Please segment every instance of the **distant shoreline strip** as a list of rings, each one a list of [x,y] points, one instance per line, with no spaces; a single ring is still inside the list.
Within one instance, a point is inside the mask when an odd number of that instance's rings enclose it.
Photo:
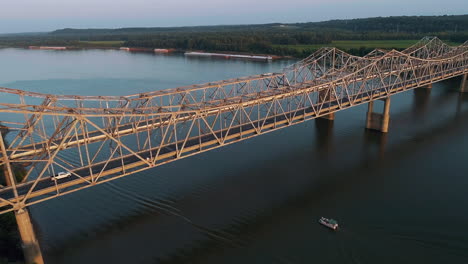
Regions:
[[[210,57],[218,57],[227,59],[234,58],[246,59],[257,60],[272,60],[273,58],[272,56],[268,56],[250,55],[243,55],[231,54],[215,53],[195,52],[185,52],[184,54],[187,56],[191,56]]]

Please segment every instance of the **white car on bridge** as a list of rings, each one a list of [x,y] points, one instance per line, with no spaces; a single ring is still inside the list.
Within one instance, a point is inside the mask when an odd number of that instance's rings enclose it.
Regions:
[[[60,172],[56,175],[51,177],[51,180],[54,181],[61,179],[66,178],[71,176],[71,173],[69,172]]]

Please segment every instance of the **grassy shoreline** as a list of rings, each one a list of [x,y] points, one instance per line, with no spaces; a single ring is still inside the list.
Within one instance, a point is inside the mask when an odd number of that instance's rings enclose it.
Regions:
[[[241,52],[218,50],[194,50],[172,49],[172,52],[179,53],[194,51],[235,54],[245,55],[272,56],[276,59],[289,58],[300,58],[306,56],[323,47],[335,47],[351,54],[362,56],[377,48],[389,50],[393,49],[402,50],[420,41],[415,39],[413,40],[340,40],[325,44],[312,44],[306,45],[302,44],[286,45],[277,44],[271,46],[274,48],[292,50],[301,55],[297,56],[282,54],[253,52]],[[80,41],[69,45],[49,45],[51,46],[64,46],[71,50],[94,49],[112,49],[117,50],[121,47],[125,46],[126,42],[124,41]],[[0,45],[0,48],[28,48],[28,46],[10,45],[11,46]],[[152,52],[154,48],[149,48],[131,47],[129,48],[141,49],[140,52]],[[458,43],[447,41],[444,41],[446,44],[454,46],[462,44]]]
[[[334,40],[328,43],[316,44],[270,44],[269,47],[262,49],[233,50],[205,48],[177,48],[170,45],[166,47],[154,45],[149,45],[145,46],[139,42],[132,42],[121,40],[75,40],[63,42],[32,41],[26,41],[19,43],[2,43],[0,38],[0,48],[28,48],[31,46],[55,46],[66,47],[70,50],[85,50],[92,49],[105,50],[107,49],[118,50],[122,47],[127,47],[133,49],[131,52],[147,52],[152,53],[155,48],[168,49],[175,53],[181,53],[195,51],[201,52],[220,53],[260,56],[271,56],[275,59],[305,58],[317,50],[323,47],[335,47],[350,54],[358,56],[363,56],[377,48],[388,50],[394,49],[398,50],[402,50],[420,41],[419,39],[367,40]],[[444,39],[443,41],[449,45],[455,46],[461,44]]]

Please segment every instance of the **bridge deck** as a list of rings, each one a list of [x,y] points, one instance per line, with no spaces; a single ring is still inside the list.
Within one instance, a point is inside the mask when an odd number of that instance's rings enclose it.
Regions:
[[[424,40],[402,52],[394,51],[375,51],[364,57],[356,57],[335,49],[322,49],[300,62],[288,68],[282,73],[266,74],[124,97],[91,97],[46,95],[4,88],[0,88],[0,93],[17,94],[20,104],[0,103],[0,112],[24,117],[24,127],[16,129],[16,136],[10,145],[1,149],[3,154],[0,165],[18,164],[30,168],[23,183],[0,189],[0,213],[11,211],[170,162],[289,126],[375,100],[386,98],[394,94],[456,76],[468,73],[468,42],[458,47],[450,47],[434,38]],[[54,170],[54,165],[72,173],[71,177],[52,182],[49,172]],[[69,162],[63,159],[68,154],[81,162]],[[195,120],[198,120],[198,133],[191,133]],[[108,142],[111,151],[101,151]],[[161,139],[152,134],[154,130],[161,134]],[[30,98],[43,99],[39,104]],[[40,171],[37,176],[33,174],[33,169]],[[140,134],[144,142],[140,147]],[[83,162],[83,155],[87,155],[87,161]],[[201,127],[200,120],[207,124]],[[130,147],[124,144],[138,144]],[[153,144],[150,140],[160,140]],[[169,130],[171,135],[166,139]],[[274,104],[275,110],[270,112]]]
[[[346,109],[353,106],[388,97],[394,94],[462,74],[468,71],[466,70],[439,76],[421,83],[413,83],[390,90],[385,87],[374,91],[370,96],[365,92],[349,98],[343,98],[339,104],[337,100],[326,102],[318,114],[313,107],[304,108],[276,115],[251,123],[235,126],[196,137],[166,145],[161,148],[154,148],[136,153],[143,158],[148,158],[154,161],[154,165],[150,166],[144,161],[134,155],[127,155],[70,171],[74,174],[68,178],[52,181],[50,177],[46,177],[39,180],[28,197],[30,205],[35,203],[72,192],[130,174],[157,166],[199,153],[266,133],[288,126],[300,123],[304,121]],[[9,202],[13,203],[17,202],[11,186],[0,190],[0,207],[7,206]],[[18,199],[22,199],[27,195],[34,183],[32,181],[23,184],[17,185]],[[95,182],[96,178],[100,181]]]

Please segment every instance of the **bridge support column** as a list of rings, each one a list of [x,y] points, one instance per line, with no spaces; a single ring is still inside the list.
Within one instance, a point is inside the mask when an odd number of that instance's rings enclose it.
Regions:
[[[332,93],[332,89],[326,89],[328,90],[323,90],[319,92],[319,100],[320,102],[324,102],[324,105],[327,106],[333,101],[336,100],[336,96]],[[335,113],[331,113],[318,117],[320,118],[328,120],[332,120],[331,121],[335,119]]]
[[[432,89],[433,85],[432,83],[431,83],[427,85],[420,88],[431,89]]]
[[[26,264],[42,264],[44,263],[39,245],[39,243],[36,238],[32,223],[28,212],[26,208],[21,208],[23,209],[16,210],[15,213],[16,220],[22,243],[23,252]],[[0,146],[1,152],[5,162],[3,166],[4,170],[4,175],[8,186],[16,186],[16,182],[13,169],[9,161],[4,140],[0,130]]]
[[[16,219],[22,242],[22,246],[26,263],[29,264],[42,264],[44,263],[38,241],[37,241],[33,227],[30,216],[26,208],[15,211]]]
[[[368,103],[368,108],[366,122],[366,128],[369,129],[376,130],[384,133],[388,132],[389,123],[390,117],[390,97],[386,97],[388,98],[382,99],[384,102],[384,113],[382,114],[373,112],[373,104],[374,102],[372,101]]]
[[[318,117],[320,118],[332,121],[335,119],[335,113],[331,113],[323,116]]]
[[[468,73],[466,73],[462,76],[462,80],[460,88],[460,92],[468,92]]]

